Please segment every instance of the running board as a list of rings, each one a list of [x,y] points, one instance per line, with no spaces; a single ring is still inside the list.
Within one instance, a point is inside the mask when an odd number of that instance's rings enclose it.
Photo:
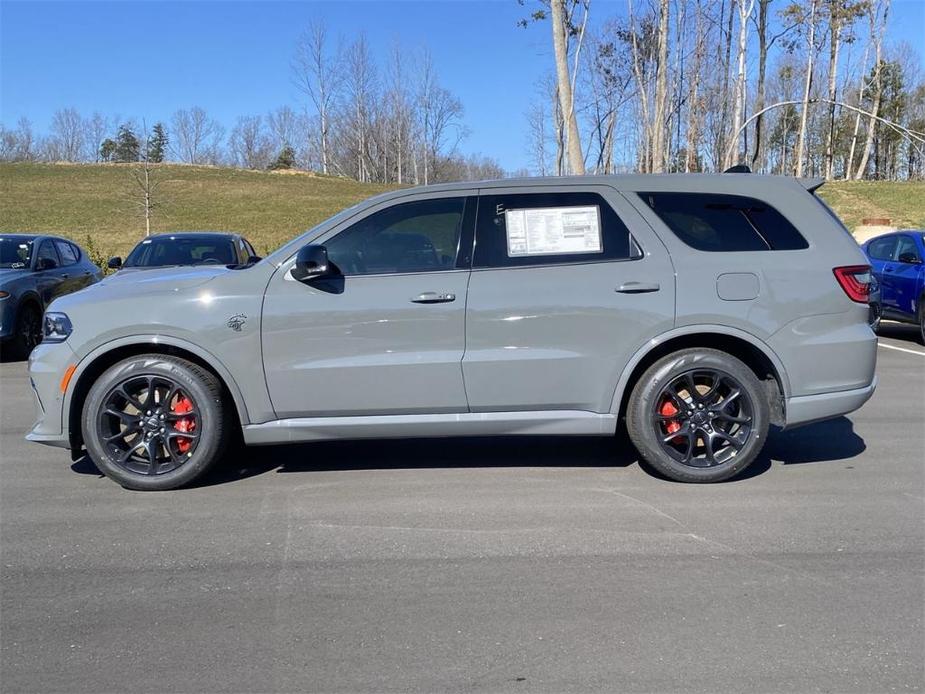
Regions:
[[[343,439],[449,437],[507,435],[614,435],[618,418],[612,414],[604,414],[582,411],[561,410],[557,411],[533,411],[408,415],[390,415],[296,418],[277,420],[243,427],[243,434],[246,445],[258,445]]]

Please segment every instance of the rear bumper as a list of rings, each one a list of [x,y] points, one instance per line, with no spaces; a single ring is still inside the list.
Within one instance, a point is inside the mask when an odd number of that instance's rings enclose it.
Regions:
[[[878,380],[876,375],[868,386],[849,390],[788,398],[785,407],[786,428],[807,424],[837,417],[859,409],[874,393]]]

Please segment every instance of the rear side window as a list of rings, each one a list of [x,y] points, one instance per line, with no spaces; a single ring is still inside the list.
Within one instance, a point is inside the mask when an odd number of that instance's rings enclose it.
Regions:
[[[680,240],[698,250],[712,252],[729,252],[806,249],[807,242],[795,227],[773,207],[757,199],[733,195],[659,192],[638,194]]]
[[[633,240],[627,227],[608,203],[596,192],[483,195],[479,200],[474,268],[511,267],[625,260],[641,257],[641,253]]]
[[[66,266],[74,264],[78,261],[78,256],[74,248],[70,243],[63,241],[55,241],[56,246],[63,266]]]
[[[897,237],[892,236],[876,239],[870,242],[868,246],[868,254],[871,258],[879,260],[892,260],[897,240]]]

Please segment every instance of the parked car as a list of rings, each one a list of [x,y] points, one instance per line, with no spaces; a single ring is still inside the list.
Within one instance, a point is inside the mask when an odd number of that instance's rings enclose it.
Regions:
[[[102,271],[89,260],[85,252],[76,243],[54,236],[26,234],[0,234],[0,339],[3,351],[16,358],[25,358],[40,340],[42,333],[42,315],[46,306],[55,298],[81,289],[101,279]]]
[[[925,261],[925,230],[903,230],[871,239],[862,246],[871,264],[873,273],[880,287],[879,301],[875,301],[873,310],[880,318],[919,325],[921,343],[925,344]]]
[[[239,234],[228,232],[171,232],[151,236],[138,243],[123,262],[122,258],[117,256],[109,259],[108,267],[112,269],[139,269],[170,266],[212,264],[230,265],[235,264],[246,264],[259,259],[251,243]]]
[[[234,429],[251,445],[353,438],[489,435],[614,435],[621,416],[643,460],[673,480],[704,483],[727,479],[747,468],[761,451],[771,425],[789,427],[843,415],[861,406],[875,390],[876,337],[868,325],[869,264],[848,232],[812,193],[816,184],[778,177],[729,174],[555,178],[450,184],[393,191],[344,211],[249,266],[209,265],[116,275],[78,295],[57,299],[45,317],[45,341],[32,355],[30,372],[37,396],[38,419],[28,439],[87,453],[103,473],[129,489],[168,489],[191,483],[215,464]]]

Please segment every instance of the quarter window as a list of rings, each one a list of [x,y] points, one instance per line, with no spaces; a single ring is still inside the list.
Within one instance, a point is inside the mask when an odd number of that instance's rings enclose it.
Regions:
[[[610,205],[598,193],[582,192],[558,193],[482,195],[479,199],[474,267],[510,267],[623,260],[641,257],[641,253],[632,238],[628,229]]]
[[[70,243],[63,241],[55,241],[55,244],[62,262],[62,266],[67,266],[75,264],[78,260],[78,258],[74,248]]]
[[[396,205],[372,214],[341,232],[325,243],[329,258],[344,275],[356,275],[431,272],[455,269],[464,213],[465,197],[410,202]]]
[[[702,251],[723,252],[781,250],[796,250],[808,248],[807,242],[792,224],[774,208],[762,201],[744,196],[692,193],[654,193],[638,193],[643,199],[678,238],[689,246]]]
[[[918,261],[919,255],[915,242],[911,237],[903,235],[898,238],[897,248],[895,254],[895,258],[898,262],[903,257],[910,257]]]

